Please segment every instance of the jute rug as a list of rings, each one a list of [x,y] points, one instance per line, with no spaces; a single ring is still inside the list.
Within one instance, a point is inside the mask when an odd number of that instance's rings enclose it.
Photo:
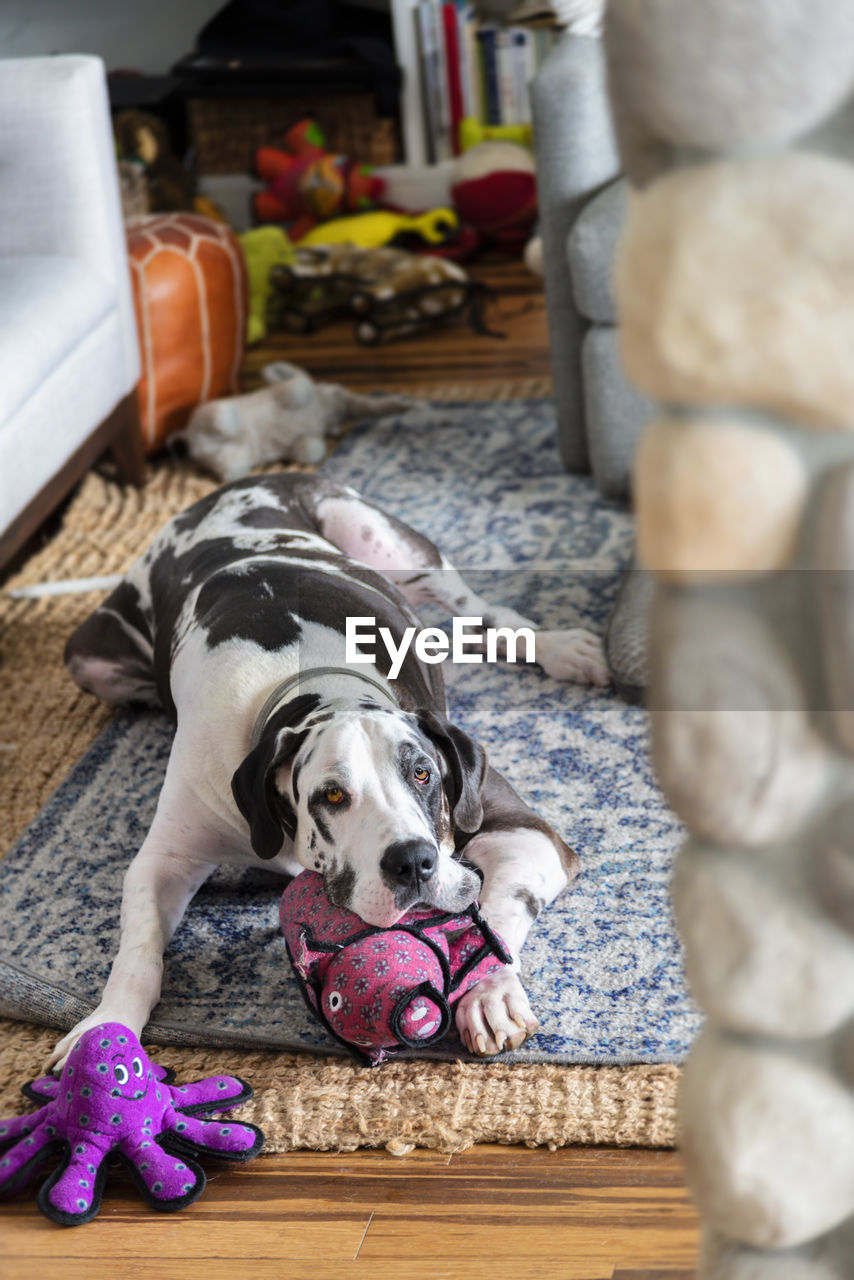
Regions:
[[[243,1111],[266,1130],[269,1151],[294,1148],[339,1149],[385,1144],[398,1151],[413,1143],[455,1151],[480,1140],[557,1145],[579,1142],[672,1145],[676,1067],[656,1065],[624,1068],[535,1065],[396,1062],[370,1073],[344,1059],[292,1054],[169,1048],[160,1056],[187,1076],[230,1067],[253,1081],[257,1096]],[[3,599],[0,608],[0,652],[0,758],[4,767],[4,804],[0,825],[4,849],[29,820],[110,717],[104,708],[75,690],[63,672],[60,653],[68,632],[89,612],[98,597],[91,595],[28,601]],[[160,462],[143,492],[127,492],[100,476],[90,475],[67,512],[61,532],[7,585],[122,571],[166,518],[214,487],[185,464]],[[55,1033],[19,1023],[0,1023],[0,1114],[16,1109],[18,1084],[36,1071]]]

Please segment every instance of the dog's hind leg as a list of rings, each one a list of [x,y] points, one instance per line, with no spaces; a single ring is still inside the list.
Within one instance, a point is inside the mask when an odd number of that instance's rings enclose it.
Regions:
[[[111,593],[102,604],[72,633],[65,647],[65,662],[73,679],[84,690],[111,704],[137,703],[160,705],[154,680],[152,636],[148,621],[140,604],[139,591],[125,579]]]
[[[456,567],[428,539],[348,488],[335,486],[319,496],[314,513],[321,534],[350,557],[386,574],[414,608],[431,602],[457,617],[480,618],[484,645],[489,629],[496,633],[497,653],[506,656],[506,638],[500,634],[504,629],[514,633],[526,629],[534,632],[536,661],[548,674],[557,678],[605,686],[611,682],[601,638],[583,628],[544,630],[511,608],[490,603],[470,587]]]

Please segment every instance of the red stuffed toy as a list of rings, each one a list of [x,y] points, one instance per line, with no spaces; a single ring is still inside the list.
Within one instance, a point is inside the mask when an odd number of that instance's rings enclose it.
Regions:
[[[465,152],[454,163],[450,189],[454,206],[463,224],[476,230],[482,243],[488,243],[511,255],[520,255],[530,237],[537,214],[537,188],[533,157],[526,148],[509,142],[492,141],[481,143]]]
[[[474,905],[455,916],[430,908],[415,908],[389,929],[369,926],[350,910],[333,907],[326,895],[321,875],[305,870],[288,885],[280,899],[280,919],[288,952],[307,1003],[334,1037],[372,1066],[401,1046],[422,1047],[435,1043],[449,1031],[452,1007],[476,982],[512,960],[503,943],[485,922]]]
[[[268,189],[253,196],[254,215],[258,222],[283,224],[292,240],[298,241],[320,222],[345,214],[365,211],[375,206],[385,190],[385,182],[372,172],[371,167],[325,151],[325,137],[315,122],[306,120],[294,125],[285,135],[285,150],[264,146],[256,152],[255,166],[258,177],[268,184]]]

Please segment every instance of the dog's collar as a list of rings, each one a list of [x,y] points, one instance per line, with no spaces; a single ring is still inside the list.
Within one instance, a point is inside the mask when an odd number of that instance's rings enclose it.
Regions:
[[[345,675],[362,681],[376,687],[396,708],[399,706],[388,688],[372,677],[348,667],[324,666],[302,670],[276,686],[261,708],[255,723],[251,737],[250,750],[255,748],[259,742],[267,721],[283,700],[288,692],[297,686],[311,679],[332,675],[340,676]]]

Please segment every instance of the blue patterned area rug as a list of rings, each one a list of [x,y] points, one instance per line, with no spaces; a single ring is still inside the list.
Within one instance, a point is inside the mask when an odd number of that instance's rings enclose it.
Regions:
[[[699,1027],[699,1013],[687,993],[667,896],[671,866],[682,833],[656,787],[648,760],[646,715],[611,693],[555,682],[535,667],[445,664],[451,716],[484,743],[494,764],[581,855],[582,874],[536,922],[523,954],[523,978],[541,1025],[537,1035],[505,1060],[569,1064],[671,1063],[683,1059]],[[436,541],[485,597],[512,605],[546,627],[582,625],[601,631],[631,549],[631,521],[624,509],[601,501],[590,480],[566,475],[558,461],[551,401],[518,401],[487,405],[425,405],[403,416],[354,430],[324,466],[329,475],[356,488]],[[171,740],[171,725],[159,712],[120,712],[72,772],[0,865],[0,1014],[68,1028],[95,1005],[115,950],[122,876],[153,815]],[[197,896],[167,952],[163,997],[149,1025],[149,1036],[162,1043],[259,1047],[342,1052],[308,1013],[289,968],[276,917],[281,880],[260,868],[241,873],[218,871]],[[466,1057],[454,1034],[422,1056]],[[444,621],[424,613],[426,625]]]

